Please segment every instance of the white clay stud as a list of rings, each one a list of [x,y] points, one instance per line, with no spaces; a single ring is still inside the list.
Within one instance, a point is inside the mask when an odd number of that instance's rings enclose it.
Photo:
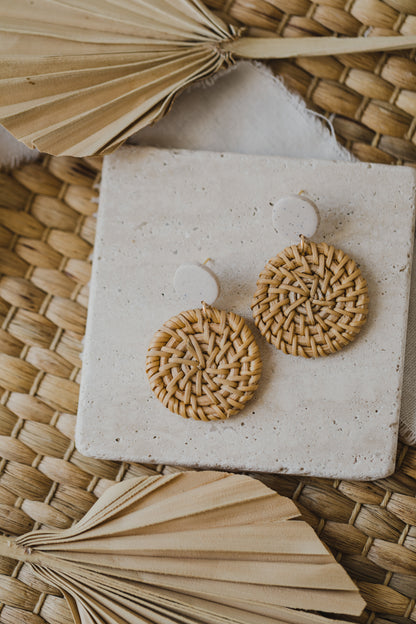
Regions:
[[[280,198],[273,208],[273,225],[277,233],[290,244],[297,244],[301,235],[308,239],[313,237],[319,225],[319,212],[317,207],[313,201],[306,197],[301,195],[293,195]]]
[[[193,264],[181,264],[176,271],[174,277],[174,288],[182,304],[187,308],[200,308],[203,301],[209,305],[213,305],[217,299],[220,291],[218,282],[214,273],[206,266],[197,263]]]

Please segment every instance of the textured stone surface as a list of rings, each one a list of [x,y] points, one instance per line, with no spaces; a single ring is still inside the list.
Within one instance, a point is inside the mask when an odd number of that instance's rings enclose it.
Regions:
[[[377,478],[392,472],[397,437],[414,220],[415,175],[412,169],[375,165],[293,160],[284,158],[158,150],[125,147],[105,159],[76,440],[81,451],[97,457],[194,466],[295,473],[348,478]],[[317,205],[322,219],[314,240],[323,240],[346,251],[359,263],[369,285],[370,307],[369,320],[355,343],[335,355],[317,360],[305,360],[282,354],[263,340],[253,325],[249,308],[257,277],[267,260],[283,247],[272,223],[273,205],[282,197],[303,190]],[[165,409],[151,393],[145,372],[145,357],[150,338],[163,322],[180,311],[173,284],[174,271],[184,262],[203,262],[209,256],[222,289],[216,305],[246,317],[262,351],[263,373],[257,395],[240,414],[226,421],[209,423],[184,420]]]

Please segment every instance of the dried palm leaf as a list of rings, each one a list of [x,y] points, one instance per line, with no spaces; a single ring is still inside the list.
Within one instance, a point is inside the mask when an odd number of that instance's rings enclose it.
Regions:
[[[285,622],[292,624],[329,624],[335,615],[359,615],[365,604],[353,582],[320,541],[310,526],[297,519],[299,513],[294,503],[250,477],[216,472],[186,472],[169,475],[127,480],[108,489],[81,521],[65,531],[34,531],[16,539],[0,538],[0,554],[29,562],[39,576],[63,592],[77,624],[133,624],[137,623],[174,624],[211,624],[227,622],[234,624]],[[316,610],[332,616],[317,615]]]
[[[159,119],[167,112],[176,94],[195,81],[211,76],[238,57],[253,58],[281,58],[302,55],[307,56],[377,50],[399,49],[416,46],[416,36],[375,37],[371,38],[336,38],[330,37],[293,39],[244,37],[242,31],[226,24],[206,8],[200,0],[0,0],[0,46],[3,52],[0,62],[0,122],[13,134],[27,145],[57,155],[87,156],[111,151],[135,132]]]

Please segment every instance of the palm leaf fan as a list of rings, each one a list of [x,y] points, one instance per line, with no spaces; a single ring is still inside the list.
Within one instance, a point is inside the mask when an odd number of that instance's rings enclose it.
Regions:
[[[64,531],[38,530],[15,539],[0,537],[0,554],[28,562],[41,578],[59,589],[66,598],[77,624],[217,624],[225,622],[232,624],[270,624],[277,622],[295,624],[327,624],[340,615],[360,615],[365,605],[356,586],[322,543],[308,524],[297,519],[299,513],[294,503],[251,477],[209,471],[177,473],[169,476],[156,476],[127,480],[109,488],[80,522]]]
[[[403,48],[416,46],[416,36],[353,38],[326,37],[293,39],[245,37],[241,31],[225,23],[197,0],[0,0],[0,122],[13,134],[27,145],[57,155],[85,156],[109,152],[146,125],[156,122],[168,111],[176,94],[195,81],[211,76],[238,57],[253,58],[280,58],[301,55],[317,55]]]

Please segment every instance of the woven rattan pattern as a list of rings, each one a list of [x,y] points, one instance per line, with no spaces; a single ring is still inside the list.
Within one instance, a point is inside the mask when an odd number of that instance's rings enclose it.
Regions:
[[[168,320],[155,334],[149,347],[146,362],[146,370],[152,390],[160,401],[171,411],[184,417],[199,420],[223,420],[238,413],[252,397],[257,388],[261,372],[261,360],[258,347],[250,330],[244,320],[236,314],[204,305],[202,309],[188,310]]]
[[[354,340],[366,320],[368,309],[368,290],[366,282],[354,260],[342,251],[326,244],[302,241],[299,245],[288,247],[271,259],[260,274],[252,304],[252,309],[255,323],[266,340],[287,354],[309,357],[325,356],[336,352]]]
[[[37,527],[65,528],[81,518],[106,488],[115,481],[156,472],[167,473],[177,469],[160,466],[148,466],[90,459],[83,456],[74,448],[73,439],[81,362],[79,357],[85,326],[91,254],[94,236],[97,192],[94,187],[99,175],[100,161],[52,158],[0,176],[0,319],[0,385],[2,389],[0,412],[0,527],[4,533],[18,535]],[[389,621],[405,624],[416,620],[416,448],[403,447],[400,451],[396,475],[374,483],[364,483],[268,475],[262,478],[267,484],[295,500],[305,517],[359,585],[369,607],[361,622],[385,624]],[[72,620],[65,602],[54,588],[37,579],[29,566],[0,556],[0,622],[8,624],[70,624]]]
[[[270,63],[274,73],[282,77],[288,86],[302,95],[311,107],[324,114],[332,120],[338,137],[360,160],[385,163],[414,164],[416,160],[416,50],[401,52],[345,55],[276,61]],[[416,34],[416,0],[205,0],[209,6],[234,22],[248,26],[253,36],[269,36],[271,32],[284,37],[318,36],[327,35],[346,36]]]

